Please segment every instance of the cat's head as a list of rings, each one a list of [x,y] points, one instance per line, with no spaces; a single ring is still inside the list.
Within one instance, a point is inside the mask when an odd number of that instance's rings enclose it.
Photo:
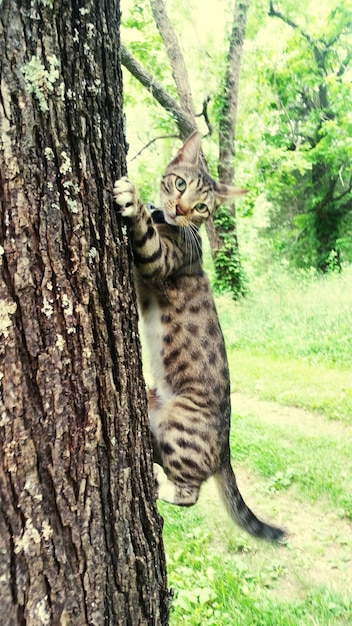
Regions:
[[[168,164],[161,182],[161,202],[165,219],[169,224],[184,227],[192,223],[196,226],[200,226],[209,216],[214,214],[217,207],[225,202],[227,198],[243,195],[246,191],[220,183],[212,179],[199,165],[199,159],[201,140],[201,136],[198,132],[194,132],[179,150],[175,158]]]

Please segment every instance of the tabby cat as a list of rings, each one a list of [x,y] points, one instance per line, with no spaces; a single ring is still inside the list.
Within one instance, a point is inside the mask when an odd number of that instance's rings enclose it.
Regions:
[[[156,461],[154,466],[157,494],[159,498],[178,505],[189,506],[197,502],[201,484],[214,475],[232,518],[251,534],[271,540],[278,540],[284,536],[284,531],[259,520],[245,503],[239,491],[230,461],[229,435],[230,423],[230,387],[228,366],[224,342],[208,280],[202,268],[202,249],[198,229],[226,198],[241,195],[243,191],[214,181],[199,165],[201,134],[194,132],[167,167],[161,182],[161,210],[143,205],[134,185],[126,178],[122,178],[114,184],[114,198],[124,218],[128,218],[136,271],[136,282],[142,329],[149,354],[154,387],[148,391],[149,410]]]

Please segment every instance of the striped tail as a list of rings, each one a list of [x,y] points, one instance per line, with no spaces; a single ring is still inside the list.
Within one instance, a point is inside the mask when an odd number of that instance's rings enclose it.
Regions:
[[[214,476],[218,484],[222,496],[225,502],[228,511],[230,515],[238,525],[244,529],[249,533],[257,537],[272,541],[281,541],[286,535],[285,531],[278,527],[272,526],[258,519],[254,513],[249,508],[244,501],[238,488],[234,472],[229,461],[223,464],[223,468]]]

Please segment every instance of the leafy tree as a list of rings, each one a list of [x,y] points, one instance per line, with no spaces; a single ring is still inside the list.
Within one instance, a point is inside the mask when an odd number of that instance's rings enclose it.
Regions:
[[[8,626],[78,625],[163,625],[168,623],[168,596],[160,519],[155,508],[150,438],[137,329],[137,309],[132,283],[131,257],[122,225],[112,206],[111,190],[114,178],[126,172],[122,118],[122,88],[119,54],[119,0],[102,3],[85,0],[84,7],[68,0],[1,1],[0,194],[0,590],[1,624]]]
[[[270,2],[269,16],[280,20],[292,31],[287,41],[282,61],[276,65],[268,64],[262,68],[261,89],[267,88],[272,95],[269,105],[268,125],[265,135],[266,151],[258,162],[260,172],[264,179],[268,198],[272,203],[269,232],[281,249],[298,265],[312,265],[324,272],[332,268],[341,266],[341,251],[350,252],[344,244],[344,236],[352,211],[352,120],[350,104],[351,94],[349,74],[351,68],[352,54],[350,31],[351,25],[351,12],[347,5],[335,3],[323,23],[312,17],[303,16],[291,2],[284,14],[274,2]]]

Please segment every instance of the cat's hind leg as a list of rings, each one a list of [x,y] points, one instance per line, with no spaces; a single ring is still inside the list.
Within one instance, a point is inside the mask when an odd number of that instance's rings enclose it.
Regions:
[[[191,506],[197,502],[201,485],[205,481],[215,472],[213,468],[214,456],[209,439],[209,429],[204,422],[204,415],[191,399],[178,396],[174,396],[162,405],[156,416],[151,420],[153,433],[160,453],[162,469],[157,465],[155,469],[155,477],[157,488],[157,497],[164,500],[180,506]],[[150,409],[153,409],[153,400],[150,404]]]

